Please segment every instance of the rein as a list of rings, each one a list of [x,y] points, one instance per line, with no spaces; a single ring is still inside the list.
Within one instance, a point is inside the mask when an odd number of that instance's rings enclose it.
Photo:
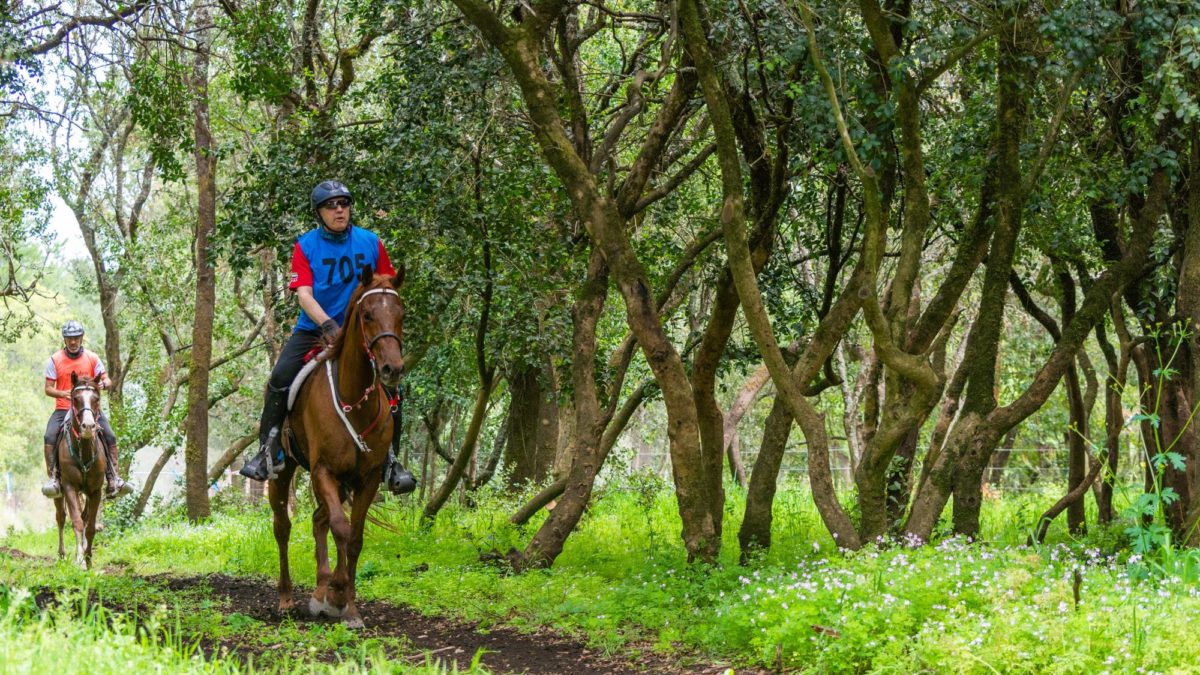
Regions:
[[[81,472],[86,474],[95,463],[99,453],[95,451],[96,440],[93,440],[93,451],[91,461],[83,462],[72,440],[74,438],[76,442],[82,441],[82,432],[76,429],[74,422],[77,418],[73,400],[69,417],[63,421],[67,431],[66,438],[68,453],[80,468]],[[78,385],[71,390],[72,395],[77,391],[82,390],[95,392],[99,396],[98,389],[90,385]],[[90,401],[85,399],[83,413],[92,413],[94,420],[98,415],[90,408]]]
[[[365,324],[359,307],[365,298],[374,294],[389,294],[399,298],[399,294],[392,288],[376,288],[364,292],[355,304],[355,308],[363,343],[363,348],[368,357],[372,374],[372,380],[356,403],[350,404],[341,402],[336,384],[336,367],[332,359],[326,361],[326,371],[335,411],[357,446],[364,454],[372,451],[363,438],[370,434],[383,420],[389,410],[394,413],[399,405],[399,394],[389,398],[378,380],[378,371],[376,367],[376,359],[372,349],[376,342],[383,338],[392,337],[402,345],[401,337],[392,331],[384,331],[376,334],[369,342],[366,338]],[[379,414],[361,434],[355,430],[347,415],[365,404],[372,393],[377,390],[381,394],[381,400],[388,400],[389,406],[381,405]]]

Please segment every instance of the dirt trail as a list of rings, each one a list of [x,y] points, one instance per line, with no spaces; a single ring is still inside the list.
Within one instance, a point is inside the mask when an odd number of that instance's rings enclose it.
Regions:
[[[405,637],[417,650],[407,660],[413,663],[422,663],[427,652],[433,659],[456,663],[460,669],[468,667],[477,651],[483,648],[482,664],[492,671],[510,673],[603,675],[619,673],[721,673],[725,667],[711,666],[688,668],[678,666],[658,655],[641,653],[634,663],[606,657],[575,640],[550,632],[528,634],[499,626],[482,633],[469,624],[445,618],[425,616],[405,607],[379,601],[362,600],[358,604],[367,626],[361,632],[362,637]],[[148,579],[174,590],[211,589],[212,597],[226,600],[229,608],[268,624],[277,624],[284,619],[275,612],[276,594],[273,584],[259,580],[215,574],[204,577],[152,577]],[[296,589],[296,607],[287,618],[298,623],[332,623],[337,619],[314,618],[301,608],[307,607],[309,589]],[[235,652],[243,652],[251,644],[225,645]]]
[[[479,649],[485,651],[480,662],[492,672],[503,673],[605,675],[621,673],[669,674],[680,673],[716,674],[725,672],[728,665],[685,665],[648,651],[625,658],[610,656],[589,648],[576,639],[548,630],[530,634],[503,627],[494,627],[482,632],[476,626],[457,620],[423,615],[409,608],[381,601],[360,600],[359,607],[367,626],[359,632],[361,638],[385,637],[402,638],[414,647],[411,654],[395,654],[394,658],[417,666],[428,657],[462,669],[468,668]],[[147,582],[176,591],[198,591],[222,603],[227,611],[239,613],[270,625],[290,620],[299,624],[332,623],[337,619],[311,617],[306,610],[310,589],[298,587],[295,591],[297,609],[285,616],[276,613],[276,593],[273,583],[259,579],[214,574],[205,576],[179,577],[166,575],[143,577]],[[207,640],[199,635],[201,649],[210,656],[224,652],[226,657],[253,660],[271,647],[263,645],[256,635],[248,634],[242,639]],[[29,559],[40,559],[17,550],[0,547],[0,555]],[[43,606],[55,600],[55,593],[43,591],[37,594],[38,604]],[[109,600],[109,610],[143,613],[150,608],[114,607]],[[317,660],[336,661],[339,655],[332,653],[311,655]]]

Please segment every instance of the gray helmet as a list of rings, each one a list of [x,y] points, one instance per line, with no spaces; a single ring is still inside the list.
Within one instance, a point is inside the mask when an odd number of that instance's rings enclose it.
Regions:
[[[340,197],[344,197],[353,201],[351,193],[345,185],[336,181],[323,181],[315,186],[310,197],[311,205],[314,210],[318,209],[321,204],[330,199]]]
[[[83,326],[79,321],[73,320],[69,320],[63,325],[61,333],[64,338],[71,337],[79,337],[84,335],[85,331]]]

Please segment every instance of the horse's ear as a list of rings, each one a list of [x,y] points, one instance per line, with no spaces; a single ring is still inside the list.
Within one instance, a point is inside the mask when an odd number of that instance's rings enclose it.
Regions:
[[[72,387],[77,386],[78,382],[78,377],[77,373],[73,372],[71,373],[71,377]]]
[[[372,281],[374,273],[372,267],[369,263],[364,265],[362,269],[362,273],[360,277],[360,283],[363,285],[367,285]]]
[[[400,288],[405,277],[405,266],[401,263],[396,270],[396,272],[391,281],[393,288],[398,289]]]

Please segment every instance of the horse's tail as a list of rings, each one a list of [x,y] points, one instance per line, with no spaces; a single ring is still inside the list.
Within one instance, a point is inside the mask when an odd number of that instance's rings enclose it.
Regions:
[[[369,509],[366,516],[366,520],[372,524],[391,533],[399,535],[403,533],[397,527],[380,519],[372,514]],[[377,507],[372,505],[371,510]]]

